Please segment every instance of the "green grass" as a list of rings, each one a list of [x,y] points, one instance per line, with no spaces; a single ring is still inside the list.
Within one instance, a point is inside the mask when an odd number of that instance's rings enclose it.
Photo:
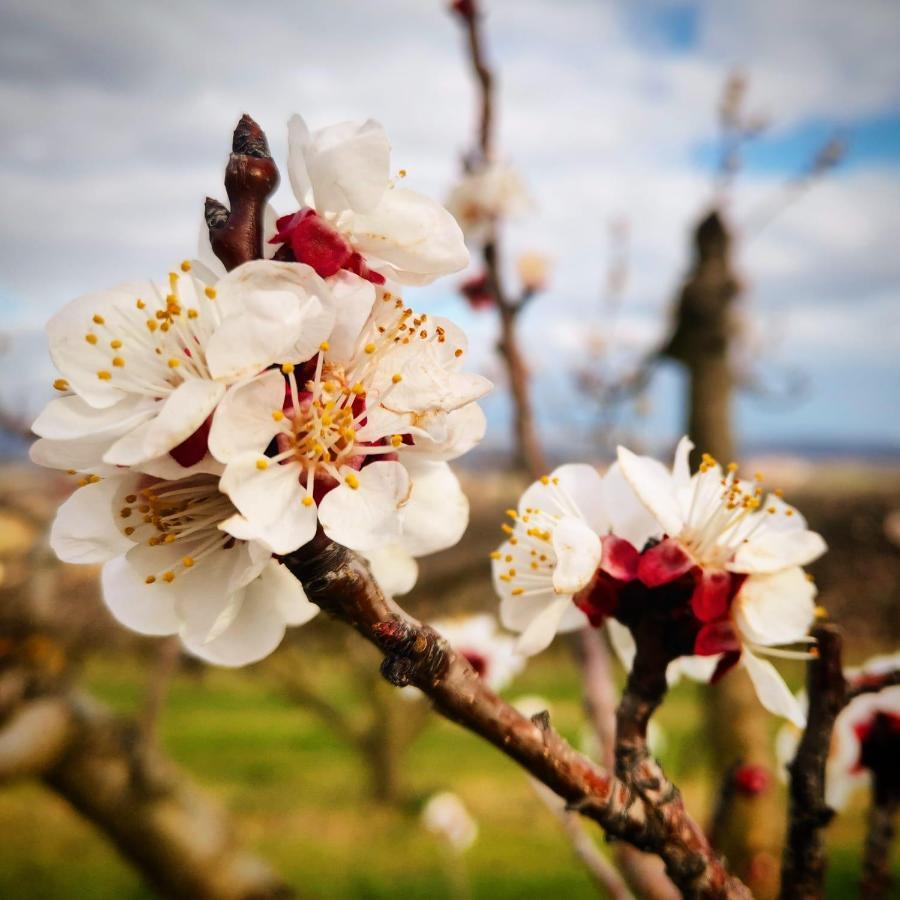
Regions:
[[[175,680],[161,725],[166,750],[235,813],[243,837],[289,881],[313,897],[452,897],[444,848],[418,825],[418,806],[432,791],[451,789],[461,796],[479,823],[481,835],[464,859],[475,898],[592,897],[595,891],[575,861],[557,825],[519,769],[485,743],[434,716],[408,753],[404,771],[410,801],[403,809],[387,808],[368,799],[368,774],[354,750],[336,740],[311,714],[286,700],[267,677],[208,670],[200,677],[184,674]],[[33,782],[0,791],[0,897],[32,898],[143,898],[151,895],[105,841],[54,795]],[[710,793],[697,687],[688,685],[677,688],[658,716],[668,738],[663,760],[699,814]],[[583,726],[575,672],[563,653],[550,653],[534,661],[519,681],[512,696],[538,692],[550,702],[554,723],[568,738],[578,743]],[[144,681],[138,663],[126,660],[91,663],[84,682],[99,697],[122,712],[136,709]],[[840,850],[833,859],[830,896],[846,897],[856,877],[861,827],[858,808],[832,826],[832,840]],[[329,696],[349,710],[361,703],[343,668],[337,667],[329,682]],[[316,670],[328,664],[321,656]]]

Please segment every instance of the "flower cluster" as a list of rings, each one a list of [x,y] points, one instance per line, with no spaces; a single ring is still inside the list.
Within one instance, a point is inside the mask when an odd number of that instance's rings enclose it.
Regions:
[[[854,697],[842,710],[836,718],[826,765],[826,803],[835,810],[845,809],[853,794],[870,786],[875,775],[880,790],[891,795],[894,800],[900,798],[900,782],[896,762],[900,753],[900,686],[893,685]],[[900,668],[900,652],[871,659],[860,668],[844,670],[849,686],[854,687]],[[779,732],[776,744],[776,754],[783,772],[794,757],[800,736],[797,730],[788,725]],[[802,707],[808,702],[805,693],[797,698]]]
[[[506,626],[521,632],[519,650],[530,655],[546,648],[558,632],[607,623],[614,646],[629,666],[636,650],[631,632],[647,614],[664,618],[673,666],[670,678],[680,670],[704,678],[717,678],[738,663],[746,669],[765,708],[801,724],[804,714],[773,665],[761,655],[806,659],[808,652],[779,649],[784,644],[804,643],[815,612],[815,587],[801,569],[826,550],[821,536],[808,530],[802,516],[776,493],[765,493],[759,475],[749,482],[740,478],[735,464],[723,468],[707,455],[693,476],[687,459],[693,446],[686,437],[679,444],[672,469],[620,447],[617,460],[604,477],[588,465],[566,465],[527,488],[504,529],[509,537],[493,555],[494,581],[501,598],[501,618]]]
[[[47,325],[51,355],[61,377],[54,384],[60,393],[34,422],[33,461],[78,475],[82,486],[60,509],[50,540],[63,561],[103,564],[103,595],[114,616],[135,630],[151,634],[179,634],[190,651],[215,663],[239,665],[264,657],[280,642],[286,625],[302,624],[318,611],[277,558],[309,543],[320,528],[333,541],[376,558],[391,558],[407,584],[415,579],[415,557],[455,544],[468,522],[468,505],[447,463],[480,441],[486,422],[476,402],[491,386],[485,379],[462,371],[467,339],[452,322],[410,309],[394,284],[420,284],[465,267],[467,256],[461,232],[446,210],[389,179],[389,145],[381,125],[345,123],[311,134],[298,116],[290,121],[290,178],[302,209],[277,221],[277,258],[248,262],[226,273],[217,260],[185,261],[163,281],[127,284],[68,303]]]

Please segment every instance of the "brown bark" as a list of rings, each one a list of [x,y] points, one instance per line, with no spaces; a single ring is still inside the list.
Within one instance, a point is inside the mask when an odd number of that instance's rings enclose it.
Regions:
[[[785,900],[823,897],[826,860],[823,832],[834,813],[825,803],[825,786],[826,766],[835,719],[845,704],[845,685],[841,661],[841,634],[835,626],[822,622],[813,628],[812,635],[817,641],[819,656],[808,664],[807,683],[809,702],[807,725],[790,766],[789,809],[789,825],[783,860],[780,897]]]
[[[869,811],[868,829],[866,838],[862,879],[860,885],[860,895],[863,900],[881,900],[890,896],[893,881],[890,870],[890,856],[896,833],[897,820],[900,813],[900,799],[893,795],[883,796],[878,784],[878,774],[876,774],[873,801]]]
[[[688,432],[696,446],[695,457],[706,451],[725,464],[735,456],[731,419],[731,409],[734,379],[729,352],[733,328],[733,304],[741,289],[731,261],[731,235],[722,217],[714,210],[699,223],[695,235],[695,260],[680,294],[674,330],[664,354],[684,364],[689,378],[687,418]],[[735,796],[720,819],[720,849],[734,869],[760,899],[775,897],[778,889],[778,862],[783,817],[775,790],[770,788],[755,795]],[[768,715],[758,703],[749,680],[742,671],[732,671],[710,690],[705,707],[715,769],[724,773],[739,763],[763,766],[770,771],[774,770]]]
[[[499,318],[500,330],[498,348],[505,365],[513,411],[513,463],[535,479],[546,472],[546,465],[539,440],[532,409],[529,372],[520,350],[516,328],[518,318],[532,296],[529,292],[514,300],[504,287],[497,229],[492,234],[481,249],[489,290],[493,295]],[[474,0],[467,0],[464,12],[458,12],[465,29],[469,59],[479,92],[479,122],[476,158],[485,163],[492,158],[494,131],[494,74],[486,59],[479,4]]]
[[[39,777],[112,841],[119,851],[163,896],[196,900],[270,900],[295,896],[291,888],[278,878],[264,861],[241,847],[224,810],[170,763],[144,745],[136,723],[120,718],[84,694],[74,692],[40,698],[17,708],[0,733],[0,781],[27,776]]]
[[[414,684],[430,697],[437,712],[489,741],[568,802],[570,806],[602,825],[608,834],[662,856],[670,876],[688,897],[750,897],[745,887],[726,872],[697,825],[691,821],[680,802],[667,803],[656,808],[653,802],[572,749],[550,726],[545,716],[529,721],[485,687],[466,660],[455,653],[436,632],[415,622],[379,589],[362,560],[320,535],[314,543],[282,560],[302,582],[310,599],[330,614],[350,625],[385,654],[381,672],[395,685]]]

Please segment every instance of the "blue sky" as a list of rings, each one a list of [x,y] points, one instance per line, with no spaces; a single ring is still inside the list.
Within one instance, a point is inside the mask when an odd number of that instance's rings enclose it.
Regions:
[[[622,368],[661,338],[668,306],[688,262],[688,230],[709,201],[716,144],[715,106],[726,74],[739,66],[749,77],[748,107],[769,119],[769,129],[748,150],[727,212],[741,236],[736,262],[746,286],[741,334],[762,380],[776,383],[786,370],[803,372],[808,389],[790,408],[745,397],[738,406],[738,430],[748,447],[792,443],[900,446],[900,201],[900,7],[890,0],[865,0],[861,4],[807,0],[606,3],[589,0],[485,0],[490,51],[500,73],[499,135],[502,155],[520,170],[534,199],[532,211],[505,230],[509,256],[536,249],[553,259],[552,288],[525,315],[522,332],[535,375],[538,407],[548,440],[579,433],[571,371],[590,355],[584,335],[602,342],[609,324],[600,297],[609,252],[608,223],[621,218],[629,224],[630,268],[609,365]],[[299,110],[314,127],[346,118],[374,117],[383,121],[393,142],[395,164],[409,169],[409,186],[442,197],[453,183],[460,154],[472,139],[473,99],[457,27],[438,0],[295,2],[273,0],[262,13],[233,0],[203,0],[177,8],[167,2],[88,0],[72,9],[49,0],[0,0],[0,106],[6,125],[0,140],[0,325],[8,333],[0,400],[22,411],[40,406],[52,375],[35,330],[69,298],[135,277],[161,274],[194,249],[203,195],[221,195],[221,169],[230,131],[241,112],[249,111],[267,128],[276,157],[284,153],[284,122]],[[755,234],[751,225],[835,129],[849,139],[848,157],[832,175]],[[496,376],[493,317],[471,313],[455,294],[455,277],[408,295],[413,304],[457,317],[471,333],[474,362]],[[678,373],[672,369],[653,386],[648,416],[627,420],[639,438],[664,444],[674,437],[680,414]],[[503,385],[490,403],[492,444],[506,439]],[[284,210],[291,203],[282,189],[275,202]]]

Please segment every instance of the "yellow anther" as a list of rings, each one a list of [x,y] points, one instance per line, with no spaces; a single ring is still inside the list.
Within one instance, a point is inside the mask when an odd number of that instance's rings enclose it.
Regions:
[[[330,349],[330,345],[328,341],[322,341],[319,347],[320,351],[326,352]]]
[[[393,434],[390,440],[393,447],[398,447],[402,445],[403,441],[403,437],[399,434]]]
[[[120,339],[114,339],[110,341],[110,347],[115,350],[121,348],[123,344]]]
[[[464,352],[462,348],[457,348],[454,352],[454,356],[458,358],[462,356]]]
[[[152,319],[148,319],[146,322],[146,325],[150,332],[155,332],[158,326],[156,321]]]
[[[281,367],[281,371],[285,374],[289,374],[293,373],[295,368],[293,363],[284,363]]]
[[[144,301],[142,299],[138,298],[136,301],[136,308],[140,310],[141,310],[145,309],[146,305]]]
[[[105,323],[105,319],[100,314],[94,314],[92,318],[93,322],[98,325],[102,325]]]
[[[87,485],[88,483],[87,479],[85,478],[81,478],[83,479],[79,479],[78,484],[79,487],[83,487]]]
[[[502,557],[500,551],[496,550],[491,552],[489,556],[493,560],[498,560]]]
[[[53,385],[54,389],[61,392],[69,390],[69,382],[65,379],[59,378],[53,381]]]
[[[551,482],[548,476],[544,475],[545,476],[541,476],[539,480],[542,485],[547,485]]]
[[[170,570],[163,573],[162,577],[167,583],[171,583],[175,578],[175,573]]]
[[[135,503],[137,499],[137,495],[133,494],[130,494],[125,497],[125,501],[128,503]]]
[[[313,505],[314,501],[312,497],[308,494],[305,494],[302,500],[302,504],[306,507],[309,507]]]
[[[828,617],[828,612],[824,606],[819,605],[815,607],[814,615],[818,619],[824,619]]]
[[[112,376],[110,372],[106,370],[99,370],[97,373],[97,377],[101,380],[110,380]]]
[[[397,384],[401,382],[402,380],[402,375],[398,373],[394,373],[392,377],[392,382],[393,384]]]
[[[514,509],[507,509],[504,514],[514,520],[518,518],[518,512]]]
[[[180,267],[182,272],[189,272],[191,269],[191,263],[187,260],[181,261]]]
[[[182,558],[182,563],[185,568],[192,568],[195,562],[192,556],[186,556]]]
[[[188,319],[196,319],[199,315],[198,311],[194,308],[188,308]]]
[[[135,529],[133,526],[129,526],[124,529],[124,533],[126,536],[130,536],[134,533]]]
[[[507,534],[512,535],[513,533],[513,528],[504,522],[501,526],[501,530]]]
[[[729,462],[726,467],[729,472],[736,472],[738,468],[738,464],[735,462]]]
[[[363,384],[360,382],[356,382],[351,388],[351,392],[356,395],[362,395],[365,391]]]
[[[87,482],[93,484],[98,483],[102,480],[101,477],[95,474],[89,474],[87,477]]]
[[[112,365],[115,367],[121,368],[125,366],[125,362],[124,358],[120,356],[117,356],[112,359]]]
[[[148,575],[145,579],[145,584],[149,584],[148,585],[152,584],[156,582],[156,577],[153,575]]]
[[[365,345],[364,350],[367,354],[371,354],[375,352],[376,346],[374,342],[370,342]]]
[[[794,510],[792,509],[788,509],[786,510],[785,511],[785,515],[789,517],[794,515]]]
[[[407,170],[405,168],[401,168],[398,172],[398,176],[401,178],[405,178],[407,174]]]
[[[92,333],[88,333],[85,335],[85,339],[89,344],[94,345],[96,344],[98,339],[96,335]]]
[[[262,471],[267,469],[269,465],[268,459],[261,458],[256,461],[256,468]]]
[[[513,558],[512,554],[507,554],[505,557],[505,561],[508,562],[512,562]]]
[[[173,369],[180,366],[180,360],[174,357],[170,357],[168,361],[168,367]]]
[[[272,413],[272,417],[274,421],[279,422],[285,418],[283,410],[274,410]]]
[[[525,590],[521,587],[517,587],[512,589],[511,594],[513,596],[519,596],[523,594]]]
[[[350,488],[355,490],[358,489],[360,483],[358,478],[355,473],[350,473],[345,477],[345,482]]]
[[[783,489],[778,488],[773,491],[773,493],[776,497],[781,498],[785,495]]]
[[[213,287],[207,286],[204,290],[204,294],[208,299],[212,300],[216,298],[216,291]]]

